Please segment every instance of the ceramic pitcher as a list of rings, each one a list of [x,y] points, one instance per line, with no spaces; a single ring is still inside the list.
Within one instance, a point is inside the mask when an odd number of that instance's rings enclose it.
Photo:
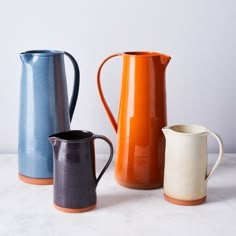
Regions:
[[[69,131],[51,135],[49,139],[52,145],[54,156],[54,185],[53,190],[55,208],[59,210],[70,213],[79,213],[88,211],[93,209],[96,205],[97,200],[96,191],[97,186],[101,178],[107,169],[112,160],[113,152],[113,147],[111,142],[106,136],[91,133],[93,132],[81,130],[72,130],[74,131]],[[110,146],[110,154],[107,162],[98,177],[96,177],[96,171],[95,150],[94,143],[95,139],[102,139]]]
[[[203,203],[206,199],[207,191],[207,183],[210,177],[213,173],[221,160],[223,153],[223,144],[220,136],[204,127],[197,125],[176,125],[163,128],[163,130],[166,140],[165,162],[164,181],[164,197],[170,202],[182,205],[195,205]],[[219,145],[219,155],[214,165],[211,170],[207,171],[208,154],[207,141],[208,134],[212,135],[217,141]]]
[[[19,137],[18,148],[18,157],[19,175],[20,179],[28,183],[35,184],[52,184],[53,180],[53,156],[48,137],[50,134],[70,130],[70,122],[72,118],[76,103],[79,89],[79,69],[76,60],[69,53],[60,51],[48,50],[34,50],[21,53],[20,56],[22,63],[22,69],[20,93]],[[74,85],[70,105],[68,103],[67,86],[65,73],[64,54],[70,59],[74,67]]]
[[[166,105],[165,70],[170,60],[169,56],[156,52],[125,52],[111,55],[103,61],[98,70],[97,77],[97,83],[100,97],[106,111],[113,127],[117,133],[117,151],[115,169],[115,176],[118,183],[125,187],[137,189],[154,189],[163,186],[164,164],[164,156],[165,140],[161,128],[165,127],[167,122]],[[116,56],[121,56],[123,59],[123,70],[118,120],[115,119],[104,97],[100,80],[100,73],[105,62]]]

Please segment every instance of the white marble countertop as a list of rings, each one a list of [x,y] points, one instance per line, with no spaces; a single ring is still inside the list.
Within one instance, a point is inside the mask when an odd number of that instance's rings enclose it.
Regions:
[[[53,207],[52,200],[52,186],[36,186],[23,183],[18,179],[17,160],[17,155],[1,154],[0,157],[0,236],[34,236],[81,235],[85,236],[94,235],[98,236],[135,235],[158,235],[162,236],[171,235],[186,235],[190,236],[194,235],[223,236],[221,235],[236,236],[236,154],[225,154],[223,160],[216,171],[213,175],[208,184],[208,193],[207,200],[204,204],[196,206],[180,206],[171,204],[164,200],[163,195],[163,189],[141,191],[129,189],[120,186],[115,182],[114,175],[114,162],[109,168],[98,185],[97,192],[98,197],[97,208],[89,212],[78,214],[74,214],[59,212]],[[100,169],[105,161],[105,155],[97,155],[97,168]],[[209,163],[212,164],[216,155],[212,154],[209,157]]]

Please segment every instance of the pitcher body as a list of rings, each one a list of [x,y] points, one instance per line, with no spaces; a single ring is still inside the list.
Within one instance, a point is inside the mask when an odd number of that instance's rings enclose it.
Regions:
[[[108,138],[104,136],[95,134],[89,131],[79,130],[73,130],[51,135],[49,139],[52,145],[54,157],[54,184],[53,188],[54,204],[58,210],[70,213],[79,213],[91,210],[96,206],[97,199],[96,188],[101,178],[112,161],[113,152],[113,148],[112,144]],[[110,155],[107,162],[97,178],[96,175],[96,168],[95,147],[94,143],[95,139],[102,139],[110,146]]]
[[[211,131],[207,130],[205,127],[197,125],[174,125],[174,126],[162,128],[166,138],[165,164],[164,179],[164,193],[167,200],[173,203],[183,205],[196,205],[202,203],[206,200],[207,192],[207,183],[210,176],[218,165],[223,153],[223,145],[220,137]],[[207,171],[208,156],[207,139],[208,134],[212,134],[217,140],[219,144],[219,148],[220,152],[217,160],[211,171]]]
[[[53,156],[49,141],[48,140],[48,136],[53,133],[69,130],[70,128],[70,118],[72,117],[78,93],[78,86],[79,74],[75,72],[75,81],[73,93],[72,110],[69,111],[68,97],[64,63],[64,52],[45,50],[39,50],[35,51],[30,51],[22,53],[20,55],[22,62],[21,88],[20,95],[19,135],[18,154],[19,173],[20,179],[26,182],[36,184],[51,184],[53,176]]]
[[[100,92],[102,100],[113,126],[117,132],[117,151],[115,169],[115,176],[118,183],[129,188],[142,189],[154,189],[163,186],[165,141],[164,136],[161,130],[167,124],[166,100],[165,69],[171,57],[158,53],[146,52],[129,52],[121,54],[123,58],[123,66],[122,81],[118,119],[117,123],[107,107],[101,91]]]

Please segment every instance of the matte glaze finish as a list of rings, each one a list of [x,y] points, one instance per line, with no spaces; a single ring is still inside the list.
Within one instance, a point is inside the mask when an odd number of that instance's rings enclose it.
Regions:
[[[223,155],[223,144],[221,138],[216,134],[202,126],[194,125],[176,125],[174,126],[162,128],[166,138],[165,165],[164,180],[164,197],[170,202],[181,205],[195,205],[203,203],[205,201],[207,193],[207,182],[219,163]],[[217,139],[219,146],[219,155],[217,161],[209,172],[207,172],[207,158],[208,154],[207,143],[207,135],[210,134]]]
[[[57,209],[62,211],[71,213],[76,212],[83,212],[91,210],[96,206],[97,197],[96,196],[96,188],[99,181],[111,162],[113,154],[113,146],[109,139],[104,136],[94,134],[88,131],[69,131],[53,135],[49,137],[51,143],[53,148],[54,158],[54,204]],[[94,140],[96,139],[102,139],[107,142],[110,148],[110,155],[107,163],[97,178],[95,168],[95,157]]]
[[[117,150],[115,170],[115,176],[118,183],[129,188],[142,189],[153,189],[163,186],[164,164],[164,158],[165,140],[161,128],[165,126],[167,122],[166,105],[165,71],[171,57],[155,52],[126,52],[112,55],[104,60],[98,70],[97,77],[98,88],[101,99],[113,127],[117,133]],[[118,120],[117,123],[111,112],[104,97],[101,86],[100,77],[101,69],[106,61],[115,56],[123,56],[123,72]]]
[[[77,99],[79,87],[79,68],[74,58],[69,54],[65,52],[45,50],[39,50],[26,52],[19,54],[23,65],[22,67],[20,105],[19,128],[18,160],[19,168],[19,175],[22,180],[28,183],[37,184],[52,184],[53,170],[53,158],[51,146],[48,140],[48,136],[54,133],[69,130],[70,128],[70,119],[72,118]],[[70,107],[69,109],[64,62],[64,54],[70,58],[74,66],[75,74],[74,87]]]

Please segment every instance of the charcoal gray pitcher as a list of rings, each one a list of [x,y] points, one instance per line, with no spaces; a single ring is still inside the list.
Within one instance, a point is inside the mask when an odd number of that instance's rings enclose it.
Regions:
[[[97,199],[96,189],[100,180],[112,161],[113,153],[113,146],[110,140],[106,136],[95,134],[89,131],[83,130],[70,130],[72,131],[63,132],[56,134],[54,134],[49,137],[49,141],[51,142],[54,156],[54,174],[53,193],[54,205],[57,210],[69,213],[81,213],[89,211],[96,207]],[[94,143],[96,139],[102,139],[110,146],[110,155],[99,175],[96,178],[96,152]]]
[[[22,63],[22,69],[20,93],[19,127],[18,154],[19,179],[27,183],[44,185],[53,183],[53,153],[47,137],[51,134],[70,130],[70,123],[73,115],[77,100],[79,89],[80,74],[78,64],[72,55],[66,52],[53,50],[33,50],[21,53],[20,56]],[[69,104],[68,99],[66,77],[65,71],[64,54],[70,59],[74,68],[74,84],[71,99]]]

